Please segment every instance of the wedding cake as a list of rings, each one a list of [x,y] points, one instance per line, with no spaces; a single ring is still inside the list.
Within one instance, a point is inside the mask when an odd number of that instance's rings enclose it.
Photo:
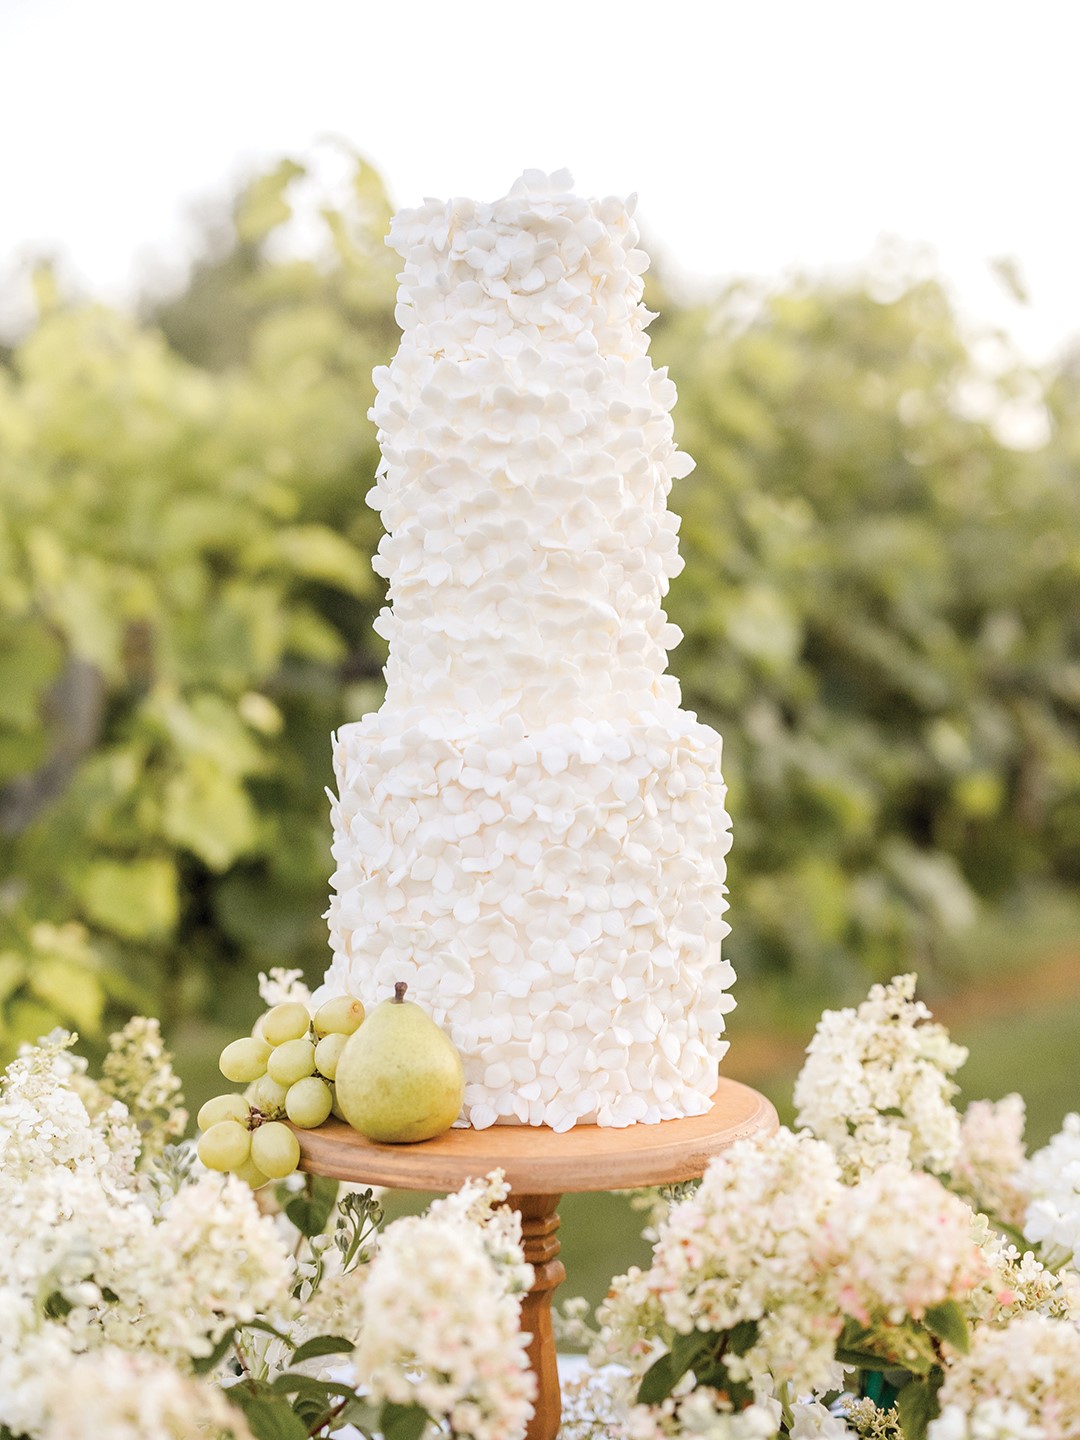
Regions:
[[[375,370],[381,463],[368,501],[386,526],[374,567],[390,584],[375,630],[389,642],[384,705],[334,736],[332,961],[318,999],[349,990],[374,1005],[400,981],[450,1034],[463,1056],[467,1081],[463,1118],[478,1129],[495,1123],[622,1126],[705,1113],[715,1089],[733,969],[721,956],[728,830],[719,735],[680,707],[679,683],[665,672],[666,654],[682,637],[661,608],[671,578],[679,573],[678,518],[665,507],[672,481],[693,467],[673,442],[674,383],[648,360],[641,252],[630,201],[577,198],[569,174],[528,172],[495,203],[429,201],[395,216],[388,241],[404,259],[396,315],[404,335],[390,366]]]

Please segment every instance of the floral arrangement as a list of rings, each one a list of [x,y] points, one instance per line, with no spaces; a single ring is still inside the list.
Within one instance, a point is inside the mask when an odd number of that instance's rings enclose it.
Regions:
[[[966,1056],[914,997],[913,976],[874,988],[863,1006],[824,1015],[795,1090],[799,1129],[736,1145],[712,1163],[700,1185],[647,1197],[653,1261],[618,1278],[590,1327],[583,1302],[567,1304],[567,1333],[591,1343],[591,1368],[566,1393],[566,1440],[815,1440],[1077,1440],[1080,1435],[1080,1116],[1033,1157],[1025,1154],[1023,1102],[1015,1095],[956,1112],[954,1075]],[[113,1040],[99,1080],[92,1080],[69,1035],[58,1032],[20,1054],[0,1083],[0,1440],[142,1440],[203,1435],[223,1440],[301,1440],[341,1433],[418,1440],[429,1429],[476,1440],[515,1440],[525,1431],[534,1392],[519,1326],[521,1296],[532,1281],[504,1181],[495,1173],[385,1229],[376,1195],[301,1176],[255,1196],[240,1180],[205,1172],[181,1136],[187,1116],[155,1021],[135,1019]],[[297,976],[281,971],[263,985],[267,1001],[297,997]]]
[[[825,1012],[795,1088],[798,1131],[782,1130],[768,1141],[739,1143],[711,1164],[699,1188],[672,1206],[657,1228],[652,1265],[618,1278],[598,1317],[591,1357],[627,1395],[623,1431],[632,1440],[706,1436],[718,1440],[863,1436],[883,1440],[1077,1440],[1080,1424],[1080,1116],[1069,1116],[1059,1136],[1029,1160],[1024,1152],[1022,1100],[974,1103],[963,1117],[954,1109],[954,1073],[967,1057],[914,997],[914,975],[874,988],[859,1009]]]
[[[18,1057],[0,1083],[0,1440],[136,1440],[203,1435],[229,1440],[308,1440],[351,1426],[387,1440],[416,1440],[431,1423],[480,1440],[507,1440],[522,1433],[531,1410],[534,1386],[519,1325],[520,1302],[533,1277],[522,1253],[519,1215],[503,1205],[508,1189],[497,1173],[380,1232],[382,1208],[371,1190],[340,1193],[336,1183],[301,1177],[258,1197],[239,1179],[202,1170],[189,1143],[176,1144],[186,1122],[180,1089],[155,1021],[136,1019],[113,1038],[100,1081],[91,1079],[70,1035],[58,1031]]]

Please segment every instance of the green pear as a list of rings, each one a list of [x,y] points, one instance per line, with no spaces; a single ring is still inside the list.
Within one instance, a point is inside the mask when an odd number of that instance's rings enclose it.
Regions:
[[[461,1058],[453,1043],[421,1007],[404,999],[407,985],[399,981],[393,998],[383,1001],[370,1012],[362,1025],[348,1038],[338,1061],[335,1079],[336,1104],[349,1124],[368,1139],[386,1143],[410,1143],[433,1138],[448,1129],[459,1116],[464,1096],[464,1073]]]

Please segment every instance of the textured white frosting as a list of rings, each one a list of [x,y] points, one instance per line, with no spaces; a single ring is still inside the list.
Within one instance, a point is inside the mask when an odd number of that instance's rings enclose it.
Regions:
[[[375,627],[390,643],[385,704],[335,736],[334,873],[329,919],[334,958],[319,997],[350,990],[372,1005],[399,981],[448,1028],[466,1063],[465,1115],[477,1128],[495,1122],[623,1125],[705,1112],[715,1088],[732,969],[720,956],[729,829],[717,733],[680,709],[678,681],[664,673],[667,653],[682,636],[661,608],[671,578],[679,572],[678,519],[665,507],[672,480],[693,468],[673,440],[674,384],[648,360],[641,275],[647,266],[628,202],[574,197],[569,175],[529,172],[497,203],[431,201],[395,216],[389,240],[405,259],[396,314],[404,336],[390,367],[375,370],[381,463],[370,501],[387,527],[374,568],[389,581],[389,601]]]

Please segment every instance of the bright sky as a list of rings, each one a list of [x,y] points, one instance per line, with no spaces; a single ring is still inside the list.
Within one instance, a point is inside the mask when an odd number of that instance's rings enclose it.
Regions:
[[[1075,194],[1080,7],[1071,0],[546,0],[383,0],[0,0],[0,275],[12,276],[12,259],[45,249],[59,253],[82,284],[113,299],[128,294],[152,256],[178,258],[192,242],[191,209],[205,195],[222,195],[260,160],[303,151],[326,132],[347,136],[381,168],[397,203],[413,204],[425,194],[495,197],[527,166],[572,169],[581,190],[596,194],[637,191],[647,237],[691,277],[762,274],[860,261],[884,234],[929,244],[971,315],[1005,325],[1039,358],[1080,330],[1079,203]],[[1014,255],[1034,302],[1025,311],[1006,298],[987,261]]]

